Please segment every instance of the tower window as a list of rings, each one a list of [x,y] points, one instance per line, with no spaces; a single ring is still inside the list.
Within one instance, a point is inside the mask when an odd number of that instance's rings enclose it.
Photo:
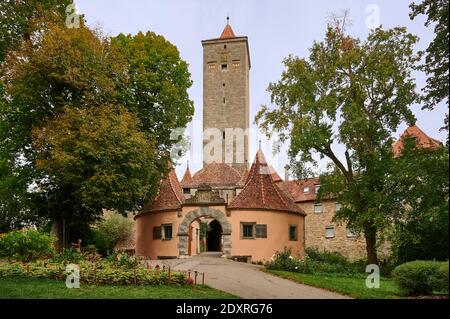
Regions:
[[[238,60],[236,60],[232,62],[232,65],[234,69],[236,69],[240,67],[240,61]]]
[[[224,49],[228,48],[227,47],[227,45],[224,45]]]
[[[226,100],[224,96],[223,101],[224,105],[226,101]]]
[[[226,71],[227,69],[227,64],[222,64],[221,67],[222,71]]]
[[[216,69],[216,64],[214,62],[210,62],[209,64],[208,62],[208,70],[213,71]]]
[[[225,85],[227,84],[223,83],[223,87],[227,86]]]

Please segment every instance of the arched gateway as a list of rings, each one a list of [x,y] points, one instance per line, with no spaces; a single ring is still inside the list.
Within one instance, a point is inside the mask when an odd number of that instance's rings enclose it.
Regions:
[[[227,256],[231,256],[231,249],[232,245],[231,240],[231,225],[228,221],[224,213],[218,210],[213,209],[208,207],[201,207],[188,213],[184,218],[182,223],[179,226],[177,236],[178,234],[178,251],[180,257],[184,256],[188,256],[189,227],[193,221],[201,217],[208,217],[213,218],[219,222],[222,228],[223,242],[223,253]]]

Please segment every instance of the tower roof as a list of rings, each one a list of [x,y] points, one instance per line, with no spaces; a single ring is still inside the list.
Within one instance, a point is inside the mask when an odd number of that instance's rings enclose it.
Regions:
[[[181,186],[184,188],[191,188],[194,183],[189,169],[189,165],[188,164],[185,172],[181,181]]]
[[[161,179],[160,188],[157,194],[153,200],[148,203],[143,209],[141,213],[166,210],[173,210],[180,209],[184,201],[184,197],[182,189],[180,184],[178,180],[174,168],[170,163],[169,172],[167,176]]]
[[[232,209],[260,209],[292,212],[307,215],[294,202],[290,195],[286,193],[277,186],[273,180],[270,170],[264,156],[263,152],[259,150],[256,155],[248,176],[247,182],[241,192],[233,200],[228,207]]]
[[[411,137],[415,138],[417,146],[423,148],[437,148],[443,144],[439,141],[430,137],[426,134],[418,127],[418,126],[414,125],[407,128],[396,142],[392,145],[394,155],[397,156],[401,154],[404,144],[404,139],[407,137]]]
[[[244,171],[240,180],[237,184],[237,186],[244,187],[246,183],[249,175],[249,171],[247,167],[248,166],[246,166]]]
[[[230,24],[227,21],[227,24],[224,29],[220,37],[220,39],[227,39],[236,37],[234,32]]]

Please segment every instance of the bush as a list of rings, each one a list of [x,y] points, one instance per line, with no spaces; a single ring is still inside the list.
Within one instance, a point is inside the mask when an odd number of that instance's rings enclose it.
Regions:
[[[0,235],[0,256],[23,262],[29,262],[38,258],[52,255],[54,252],[54,243],[56,238],[38,230],[30,229],[25,229],[18,231],[12,231],[8,233]]]
[[[358,264],[351,263],[342,255],[336,252],[329,252],[325,251],[321,252],[311,248],[306,251],[307,255],[303,260],[299,260],[292,257],[290,249],[285,249],[284,251],[275,253],[275,254],[272,260],[266,264],[266,268],[276,270],[281,270],[309,274],[338,274],[348,276],[355,276],[360,275],[365,271],[365,267],[361,271],[361,266]]]
[[[430,294],[434,291],[448,290],[448,262],[426,261],[419,261],[407,262],[396,267],[392,273],[393,278],[404,293],[410,295],[419,295]]]
[[[105,219],[96,224],[96,228],[93,234],[94,240],[96,240],[98,245],[97,247],[100,251],[102,247],[101,246],[105,245],[108,251],[108,252],[112,252],[117,243],[127,238],[131,233],[133,224],[131,220],[117,213],[111,213],[106,214]]]
[[[83,255],[76,249],[72,247],[70,247],[64,249],[60,252],[53,255],[51,259],[52,262],[57,263],[61,263],[65,264],[72,263],[76,263],[80,262],[83,258]]]
[[[80,268],[80,282],[91,285],[95,284],[102,285],[132,285],[136,282],[137,285],[165,285],[169,284],[182,285],[186,284],[187,280],[185,275],[177,272],[172,272],[169,280],[169,271],[163,271],[148,269],[141,267],[137,267],[133,269],[129,269],[122,267],[118,267],[112,263],[106,260],[96,262],[82,261],[78,264]],[[66,273],[66,264],[50,262],[48,260],[40,261],[29,263],[26,267],[24,264],[15,262],[5,263],[0,263],[0,277],[21,277],[42,278],[64,280],[69,273]]]

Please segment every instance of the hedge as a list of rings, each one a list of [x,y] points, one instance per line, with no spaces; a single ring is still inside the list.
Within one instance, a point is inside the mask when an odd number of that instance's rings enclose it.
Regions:
[[[448,262],[426,261],[417,260],[419,261],[408,262],[397,266],[392,273],[393,278],[404,293],[408,295],[422,295],[431,294],[434,292],[448,292],[448,278],[449,266]]]

